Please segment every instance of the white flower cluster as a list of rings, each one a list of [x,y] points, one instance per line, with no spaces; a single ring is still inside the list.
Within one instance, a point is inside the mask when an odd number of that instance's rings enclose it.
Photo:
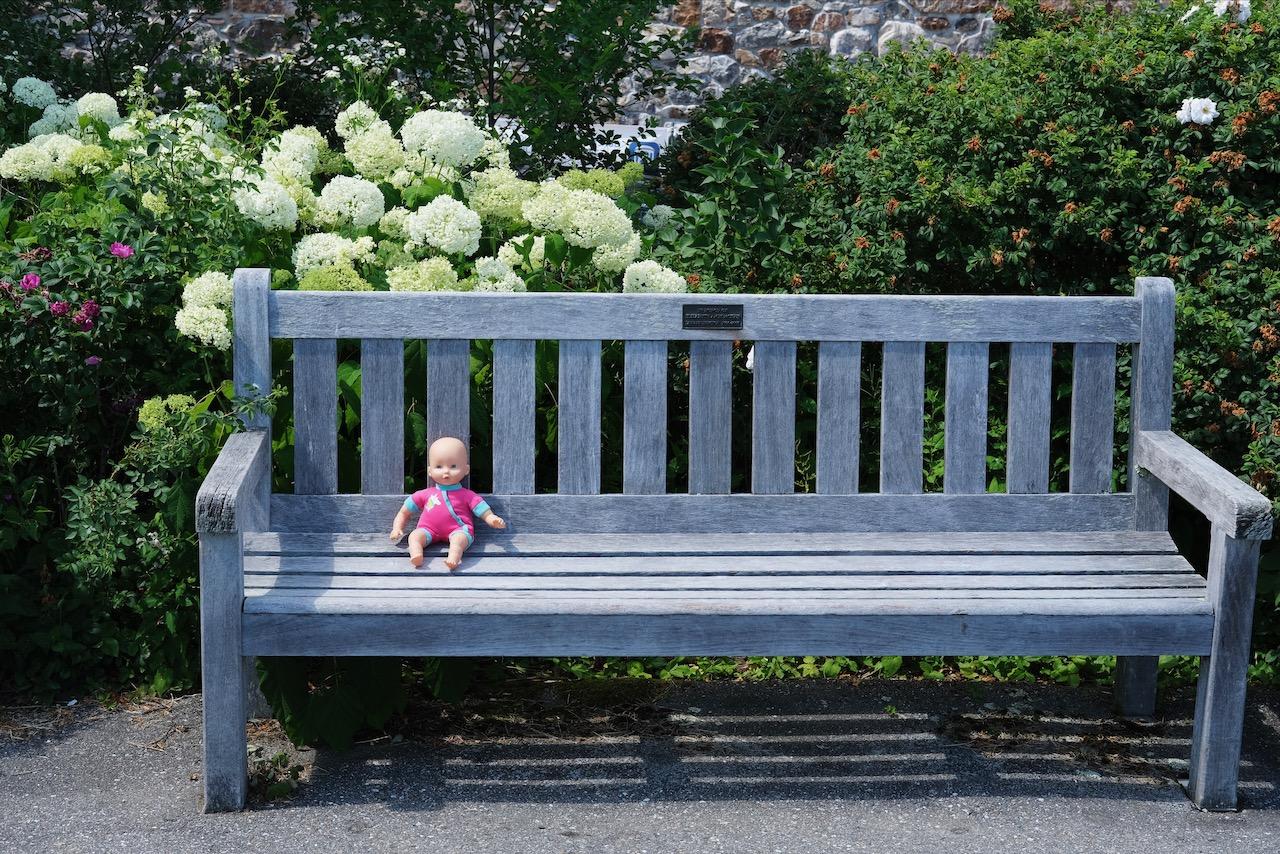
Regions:
[[[175,314],[174,323],[180,333],[221,350],[227,350],[232,343],[228,312],[232,301],[232,282],[229,276],[218,272],[206,272],[187,283],[182,293],[183,307]]]
[[[1234,11],[1235,22],[1244,23],[1251,17],[1251,0],[1216,0],[1213,6],[1213,14],[1217,17],[1223,17]],[[1199,10],[1205,8],[1205,4],[1197,4],[1190,7],[1180,18],[1180,22],[1185,22]]]
[[[357,263],[365,263],[373,260],[375,247],[373,239],[367,236],[352,240],[337,234],[323,232],[304,236],[295,245],[292,256],[296,276],[300,279],[309,271],[327,266],[345,266],[352,267]]]
[[[314,128],[299,126],[285,131],[275,140],[264,148],[261,157],[261,164],[265,172],[278,180],[282,179],[303,182],[309,181],[318,166],[325,144],[322,136]]]
[[[84,168],[93,164],[80,155],[85,149],[97,159],[98,152],[105,153],[99,146],[88,146],[75,137],[63,134],[45,134],[36,137],[27,143],[9,148],[0,157],[0,177],[20,181],[66,181],[74,177],[77,172],[94,171]]]
[[[476,258],[474,268],[475,272],[473,290],[495,292],[503,291],[508,292],[527,290],[525,281],[516,274],[507,262],[497,257]]]
[[[387,279],[390,291],[433,291],[457,289],[459,279],[456,271],[446,258],[436,256],[409,265],[394,267],[387,271]]]
[[[642,223],[647,227],[654,230],[658,230],[670,224],[675,215],[675,209],[670,206],[663,204],[657,204],[645,211],[641,218]]]
[[[290,231],[296,226],[299,216],[297,203],[284,186],[270,177],[263,177],[247,181],[248,185],[237,187],[231,195],[241,215],[257,223],[269,231]]]
[[[474,173],[469,181],[464,184],[469,205],[484,221],[504,225],[522,225],[524,221],[522,213],[522,205],[538,193],[538,184],[521,179],[510,168],[492,167],[483,171]]]
[[[365,179],[340,175],[333,178],[321,191],[318,203],[319,209],[339,224],[350,224],[357,228],[366,228],[379,222],[385,211],[385,202],[382,192],[377,185]]]
[[[1207,125],[1212,123],[1219,113],[1215,102],[1209,98],[1185,98],[1177,114],[1177,118],[1182,124],[1192,123]]]
[[[405,228],[408,235],[408,249],[424,246],[431,246],[447,254],[471,255],[477,251],[482,230],[480,216],[462,203],[448,196],[437,196],[426,205],[409,214],[405,222]]]
[[[28,133],[31,138],[53,133],[64,133],[79,134],[79,117],[84,116],[103,122],[110,128],[114,128],[122,123],[115,99],[104,93],[88,93],[75,102],[52,101],[43,108],[42,116],[30,126]]]
[[[408,153],[421,155],[436,164],[458,168],[466,167],[478,160],[484,150],[488,134],[474,123],[471,118],[459,112],[451,112],[429,109],[412,115],[401,127],[400,134]]]
[[[545,257],[545,236],[524,235],[507,240],[498,250],[497,257],[505,262],[514,270],[534,271],[542,268]],[[520,251],[527,247],[528,251],[528,261],[526,262]]]
[[[687,290],[686,280],[679,273],[651,260],[645,260],[630,264],[626,269],[623,279],[623,292],[681,293]]]
[[[522,215],[536,231],[560,232],[569,244],[594,250],[591,263],[602,272],[613,273],[621,271],[639,255],[641,244],[627,214],[608,196],[592,190],[566,188],[559,181],[545,181],[539,187],[538,193],[522,205]]]
[[[15,101],[28,107],[41,110],[56,102],[57,98],[56,92],[52,85],[40,79],[28,76],[17,79],[14,83],[12,89],[12,95]]]
[[[386,123],[380,122],[362,132],[349,137],[345,140],[344,153],[357,172],[364,177],[375,180],[387,180],[405,165],[406,159],[405,151]]]
[[[362,101],[356,101],[338,114],[336,118],[335,127],[336,132],[340,138],[347,140],[376,127],[383,125],[389,127],[368,104]]]

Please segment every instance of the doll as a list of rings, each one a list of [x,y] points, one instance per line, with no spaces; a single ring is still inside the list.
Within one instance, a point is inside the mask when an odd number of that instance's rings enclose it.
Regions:
[[[474,516],[480,516],[492,529],[506,528],[505,520],[496,515],[481,496],[461,486],[461,481],[469,472],[468,451],[463,442],[454,437],[442,437],[431,444],[428,451],[429,475],[435,485],[409,495],[395,518],[390,535],[391,541],[398,542],[404,535],[404,528],[412,513],[421,513],[418,522],[408,539],[411,565],[422,567],[424,549],[430,542],[447,541],[449,545],[445,563],[450,570],[456,569],[466,548],[474,541]]]

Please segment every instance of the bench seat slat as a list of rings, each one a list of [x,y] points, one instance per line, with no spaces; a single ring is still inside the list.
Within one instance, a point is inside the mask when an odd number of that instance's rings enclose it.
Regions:
[[[1102,532],[894,533],[815,533],[806,535],[803,550],[806,557],[824,554],[1121,554],[1175,554],[1177,550],[1169,534],[1163,531]],[[581,555],[628,554],[646,556],[682,554],[704,555],[723,554],[787,555],[797,553],[795,542],[773,534],[649,533],[580,534],[572,532],[535,534],[506,531],[501,536],[483,530],[466,555],[514,554],[527,555]],[[386,555],[404,557],[404,548],[388,542],[385,533],[293,533],[267,532],[244,534],[246,554]]]
[[[670,614],[670,603],[649,614],[560,614],[494,613],[495,601],[488,597],[475,606],[489,608],[489,613],[456,613],[457,602],[433,614],[327,613],[244,613],[243,623],[245,655],[513,655],[530,656],[597,655],[847,655],[852,648],[866,655],[1065,654],[1202,654],[1208,651],[1213,619],[1192,601],[1130,600],[1037,603],[1037,614],[1017,613],[1008,600],[973,600],[960,609],[941,603],[917,603],[911,614],[898,613],[896,602],[853,602],[849,606],[860,610],[855,620],[844,614],[716,614],[701,603],[691,603],[687,613]],[[933,613],[918,613],[927,605]]]
[[[1054,575],[1112,575],[1122,573],[1182,573],[1200,580],[1182,556],[1174,554],[1101,555],[966,555],[962,554],[852,555],[672,555],[659,558],[648,555],[564,556],[501,554],[473,555],[469,549],[464,565],[454,574],[522,576],[628,574],[664,575],[669,577],[702,574],[774,577],[781,575],[851,574],[974,575],[1035,574]],[[269,574],[342,574],[421,575],[424,571],[411,568],[405,550],[393,556],[334,555],[246,555],[245,572]],[[441,546],[427,551],[428,560],[444,554]]]
[[[728,495],[578,495],[556,494],[487,496],[490,505],[518,531],[533,533],[573,530],[579,533],[654,531],[748,533],[824,531],[943,531],[1132,530],[1136,521],[1131,493],[1019,495],[992,493],[969,495],[941,494],[898,495],[867,493],[852,495],[757,495],[736,493]],[[274,494],[271,499],[271,528],[282,531],[367,532],[383,529],[404,499],[403,495],[385,496],[352,495],[318,496]],[[598,443],[593,465],[598,475]]]

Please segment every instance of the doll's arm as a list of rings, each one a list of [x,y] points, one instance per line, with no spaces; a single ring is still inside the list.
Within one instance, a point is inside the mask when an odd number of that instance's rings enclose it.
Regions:
[[[488,509],[480,516],[491,528],[498,529],[505,529],[506,525],[505,520],[500,517],[490,509]]]
[[[411,513],[408,507],[401,507],[400,511],[396,515],[390,535],[391,542],[398,542],[404,535],[404,527],[409,521]]]

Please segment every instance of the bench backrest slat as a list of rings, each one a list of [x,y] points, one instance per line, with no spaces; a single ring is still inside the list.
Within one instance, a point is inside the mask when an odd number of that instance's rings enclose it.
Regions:
[[[558,419],[557,424],[558,446],[558,491],[563,494],[596,494],[600,492],[601,474],[601,342],[597,340],[560,340],[559,348]]]
[[[403,490],[405,485],[404,422],[405,415],[404,342],[393,339],[362,339],[361,344],[360,365],[361,369],[360,430],[361,492],[368,494],[391,494]]]
[[[1069,487],[1071,492],[1100,493],[1111,491],[1114,433],[1116,355],[1115,345],[1101,342],[1075,344],[1073,358],[1073,379],[1071,403],[1071,415]]]
[[[269,330],[270,270],[260,268],[248,269],[236,269],[233,281],[233,383],[235,394],[240,397],[251,398],[269,394],[272,382],[271,353],[271,337]],[[244,420],[246,428],[252,430],[270,430],[271,419],[264,411],[249,414]]]
[[[536,494],[553,486],[536,481],[539,388],[552,384],[558,452],[556,490],[563,496],[599,494],[602,488],[602,402],[604,341],[622,343],[620,437],[623,496],[659,496],[679,462],[670,458],[668,430],[675,367],[688,369],[688,492],[735,507],[732,443],[749,443],[750,489],[761,496],[785,497],[797,488],[797,455],[807,467],[812,426],[801,432],[795,411],[800,380],[811,381],[810,350],[799,342],[817,342],[816,489],[826,497],[855,496],[860,486],[863,392],[880,386],[880,455],[868,488],[879,478],[878,493],[850,506],[859,512],[886,513],[899,505],[888,499],[924,493],[926,401],[939,400],[938,415],[945,414],[941,487],[950,498],[982,498],[988,486],[988,436],[992,365],[1009,356],[1006,491],[1027,500],[993,505],[1001,514],[1016,506],[1033,530],[1045,525],[1113,526],[1118,518],[1161,527],[1165,498],[1141,480],[1111,503],[1066,505],[1049,492],[1053,356],[1072,353],[1071,491],[1081,496],[1111,492],[1118,344],[1136,344],[1133,422],[1145,430],[1167,424],[1171,399],[1172,289],[1167,279],[1142,279],[1136,297],[810,296],[534,293],[508,294],[271,292],[262,272],[240,271],[236,280],[237,388],[270,376],[269,337],[294,338],[295,493],[302,496],[337,492],[337,339],[361,339],[361,489],[366,495],[393,494],[405,489],[405,340],[425,338],[427,435],[471,437],[473,340],[492,341],[493,481],[481,486],[500,498]],[[859,520],[847,524],[925,529],[944,524],[986,526],[987,503],[926,503],[901,507],[924,515],[899,521]],[[805,517],[812,504],[781,504],[781,525],[795,531],[833,524],[828,513]],[[750,436],[735,435],[734,385],[751,382]],[[926,363],[939,344],[945,346],[945,387],[933,390]],[[724,328],[724,312],[685,313],[690,304],[741,308],[741,328]],[[539,377],[538,339],[559,356]],[[688,342],[688,362],[670,360],[671,341]],[[743,373],[742,357],[755,348],[753,372]],[[930,514],[951,514],[945,524]]]
[[[944,491],[948,493],[980,493],[986,491],[987,414],[988,410],[989,345],[985,342],[951,342],[947,347],[945,404]]]
[[[1141,334],[1133,361],[1135,365],[1132,399],[1131,432],[1141,430],[1164,431],[1170,428],[1172,407],[1175,295],[1172,281],[1162,277],[1139,277],[1136,281],[1135,294],[1141,306]],[[1137,504],[1137,526],[1139,530],[1167,530],[1168,489],[1155,477],[1136,477],[1132,452],[1129,459],[1129,479]]]
[[[634,494],[664,494],[667,490],[667,361],[668,347],[666,341],[629,341],[625,345],[624,368],[623,492]]]
[[[817,415],[817,492],[824,494],[849,494],[858,492],[858,479],[860,452],[861,344],[857,342],[825,341],[819,344]]]
[[[770,494],[790,493],[794,490],[795,472],[795,404],[796,382],[796,343],[791,341],[760,341],[755,344],[753,363],[752,454],[752,469],[751,488],[753,493]]]
[[[925,343],[920,341],[886,341],[883,350],[883,388],[881,406],[881,432],[880,491],[884,493],[918,494],[923,488],[923,431],[925,356]]]
[[[1050,412],[1052,396],[1051,376],[1053,352],[1052,344],[1040,342],[1014,342],[1010,348],[1010,370],[1007,427],[1007,491],[1011,493],[1043,494],[1048,490],[1050,457]]]
[[[338,416],[336,339],[299,339],[294,342],[294,441],[295,489],[300,494],[332,494],[337,492],[337,422]]]
[[[696,340],[690,343],[689,406],[689,492],[693,494],[723,494],[731,491],[732,342]]]
[[[494,341],[493,389],[493,487],[495,492],[506,494],[532,494],[535,488],[535,441],[536,411],[535,404],[536,384],[535,340],[507,340]]]

